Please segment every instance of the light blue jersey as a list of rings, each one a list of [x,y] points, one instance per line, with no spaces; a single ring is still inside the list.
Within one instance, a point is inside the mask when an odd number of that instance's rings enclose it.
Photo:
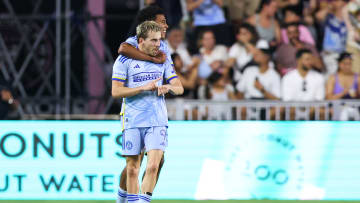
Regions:
[[[173,64],[173,62],[171,56],[171,52],[166,41],[165,40],[161,40],[160,42],[160,46],[159,50],[165,53],[167,57],[167,60],[170,61],[171,64]],[[137,48],[138,48],[138,44],[137,37],[135,36],[131,37],[129,37],[125,42]]]
[[[157,96],[157,91],[146,91],[137,95],[123,99],[122,111],[123,115],[122,117],[124,124],[124,129],[145,127],[164,126],[168,126],[168,119],[164,96]],[[112,81],[113,80],[124,82],[126,87],[133,88],[142,86],[160,77],[164,78],[168,83],[177,76],[171,63],[168,59],[164,64],[157,64],[145,61],[136,60],[120,55],[119,55],[114,64],[113,69]],[[163,84],[162,80],[158,81],[159,86]]]
[[[226,19],[225,19],[223,11],[221,7],[220,7],[215,3],[211,0],[204,0],[202,4],[197,8],[195,9],[193,13],[194,23],[195,26],[209,26],[214,25],[221,24],[225,23]],[[196,1],[198,0],[194,0],[192,1]]]

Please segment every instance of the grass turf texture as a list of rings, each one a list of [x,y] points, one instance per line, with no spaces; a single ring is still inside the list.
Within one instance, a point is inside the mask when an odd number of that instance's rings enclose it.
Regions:
[[[293,200],[226,200],[222,201],[218,200],[205,200],[201,201],[189,200],[154,200],[150,202],[153,203],[360,203],[360,201],[313,201],[309,200],[305,201]],[[0,200],[0,203],[115,203],[115,200]]]

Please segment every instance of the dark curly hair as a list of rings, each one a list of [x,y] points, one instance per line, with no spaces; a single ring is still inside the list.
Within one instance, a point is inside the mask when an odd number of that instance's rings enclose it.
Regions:
[[[132,24],[131,28],[129,32],[129,36],[132,36],[136,34],[136,27],[140,24],[146,21],[155,21],[157,15],[163,15],[165,16],[163,9],[158,6],[154,5],[152,5],[147,7],[146,7],[138,12],[138,13],[133,24]]]

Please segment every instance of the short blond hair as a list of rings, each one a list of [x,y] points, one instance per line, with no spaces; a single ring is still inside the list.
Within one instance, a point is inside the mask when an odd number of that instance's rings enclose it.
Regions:
[[[146,39],[148,37],[148,33],[151,32],[161,32],[162,29],[156,22],[152,21],[145,21],[136,27],[136,31],[137,39],[144,38],[142,39]]]

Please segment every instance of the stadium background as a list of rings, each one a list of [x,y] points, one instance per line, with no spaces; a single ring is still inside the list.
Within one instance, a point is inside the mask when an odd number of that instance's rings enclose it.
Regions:
[[[0,121],[0,202],[8,203],[29,202],[42,202],[46,203],[65,202],[103,203],[115,201],[114,191],[118,181],[117,174],[122,169],[124,162],[116,153],[119,147],[120,125],[119,121],[101,121],[102,119],[115,120],[120,104],[109,97],[97,94],[96,89],[91,89],[88,81],[95,83],[104,81],[97,78],[97,67],[89,67],[87,63],[99,63],[110,71],[119,44],[126,39],[128,31],[139,8],[138,0],[107,0],[98,6],[104,9],[102,13],[87,10],[85,0],[69,1],[39,1],[3,0],[0,4],[1,18],[0,31],[10,54],[19,51],[17,60],[13,62],[17,71],[24,67],[15,88],[20,90],[21,107],[18,113],[13,115],[12,119],[25,119],[25,121]],[[310,121],[291,122],[281,121],[276,122],[260,121],[172,121],[169,128],[170,140],[169,150],[166,154],[166,163],[154,196],[154,202],[199,202],[201,198],[203,203],[214,202],[297,202],[301,199],[307,202],[357,202],[360,197],[359,154],[360,156],[358,133],[360,129],[358,122]],[[61,191],[56,191],[54,185],[46,193],[39,177],[49,178],[51,174],[67,176]],[[95,22],[100,19],[105,21],[103,38],[92,39],[84,31],[87,23]],[[101,190],[100,185],[94,185],[94,192],[89,192],[83,176],[88,173],[107,177],[108,184]],[[64,153],[64,134],[68,134],[67,139],[69,154],[76,154],[83,133],[84,139],[83,155],[71,158]],[[24,35],[32,43],[39,39],[39,48],[24,47],[17,49],[16,45]],[[49,155],[50,137],[54,136],[54,157]],[[41,62],[23,63],[31,53]],[[56,120],[67,119],[89,120],[93,119],[98,121],[43,121],[42,119]],[[103,25],[99,20],[91,32],[95,35]],[[79,191],[79,185],[67,178],[73,178],[76,174],[83,191]],[[103,135],[102,157],[100,157],[99,135]],[[101,87],[105,89],[105,95],[109,95],[109,80]],[[22,180],[22,190],[19,192],[19,175],[25,175]],[[92,62],[83,59],[84,55],[95,58]],[[100,73],[105,78],[110,76],[111,71]],[[68,20],[71,20],[71,30],[66,29]],[[3,67],[6,56],[2,54],[1,63]],[[240,200],[208,200],[206,199],[242,199]],[[24,32],[19,32],[19,21]],[[90,103],[96,107],[90,108],[86,103]],[[98,50],[101,54],[90,53]],[[89,42],[95,45],[86,46]],[[69,39],[71,45],[67,46]]]

